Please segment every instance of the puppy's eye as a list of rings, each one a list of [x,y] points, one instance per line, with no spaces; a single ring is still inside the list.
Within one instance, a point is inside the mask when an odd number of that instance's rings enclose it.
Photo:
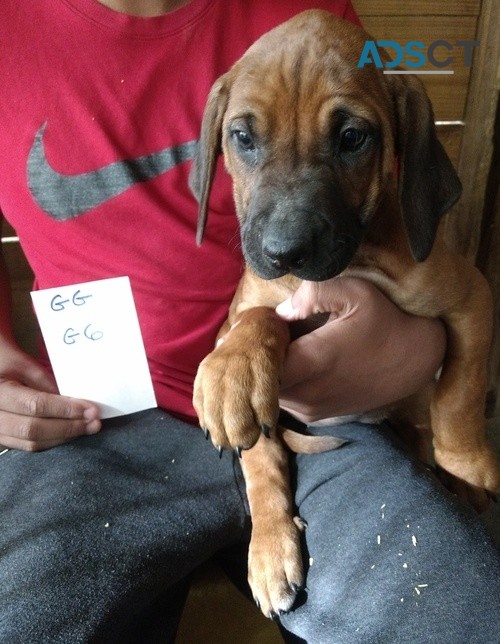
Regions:
[[[254,141],[251,135],[247,132],[243,130],[236,129],[231,132],[234,139],[237,143],[239,148],[245,151],[251,151],[255,150],[255,146]]]
[[[346,152],[354,152],[360,149],[363,145],[367,137],[367,133],[363,130],[358,129],[354,128],[348,128],[342,133],[340,143],[340,147],[341,151]]]

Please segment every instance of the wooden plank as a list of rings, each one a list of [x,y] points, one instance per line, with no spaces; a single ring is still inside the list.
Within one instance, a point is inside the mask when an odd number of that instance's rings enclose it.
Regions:
[[[426,18],[422,17],[411,18],[394,16],[386,18],[373,16],[367,18],[364,23],[366,29],[374,38],[379,40],[384,39],[393,40],[402,45],[414,40],[418,40],[428,44],[438,40],[445,40],[453,45],[459,40],[474,40],[476,35],[477,19],[473,17],[455,17],[444,20],[435,20],[431,22]],[[453,57],[453,61],[448,69],[454,71],[454,75],[423,75],[419,76],[426,87],[434,107],[436,120],[462,120],[464,116],[470,73],[470,68],[464,67],[463,49],[455,46],[449,55]],[[441,59],[445,58],[446,50],[436,50],[436,58]],[[426,65],[423,69],[435,69],[430,65]]]
[[[18,242],[14,242],[10,243],[2,243],[1,251],[6,265],[8,269],[11,282],[25,282],[30,283],[33,279],[33,275],[30,267]]]
[[[2,238],[7,237],[16,236],[16,234],[13,228],[5,220],[0,218],[0,228],[1,236]]]
[[[450,126],[444,126],[438,127],[438,137],[444,147],[454,166],[458,168],[460,156],[460,152],[464,127],[459,125],[452,125]]]
[[[486,277],[490,285],[494,298],[494,336],[490,356],[488,385],[487,411],[490,417],[496,416],[500,419],[500,186],[499,182],[500,172],[500,108],[497,113],[494,130],[493,156],[486,189],[485,204],[481,226],[481,237],[476,260],[476,264]],[[500,65],[499,68],[499,81],[498,85],[500,90]]]
[[[477,39],[482,43],[475,55],[465,116],[466,125],[463,138],[459,167],[459,172],[463,185],[463,195],[453,210],[453,216],[447,219],[446,236],[449,245],[474,261],[479,245],[488,176],[493,154],[495,120],[500,88],[500,40],[497,36],[500,32],[500,14],[497,0],[483,0]]]
[[[473,15],[477,16],[480,12],[480,0],[414,0],[411,2],[404,2],[401,0],[352,0],[355,8],[358,14],[363,19],[364,16],[378,16],[401,15],[409,16],[424,15],[430,16],[443,15],[447,16],[452,15],[456,16],[461,15],[469,16]]]
[[[10,277],[12,296],[12,316],[14,335],[20,347],[31,355],[36,355],[37,351],[38,326],[31,302],[30,292],[33,282],[33,275],[18,242],[3,243],[1,249]]]
[[[494,206],[493,220],[485,232],[489,242],[485,250],[485,257],[481,259],[480,266],[488,280],[494,296],[494,336],[490,356],[488,379],[488,388],[487,411],[489,417],[500,416],[500,190],[498,190]],[[500,168],[496,165],[497,173]]]

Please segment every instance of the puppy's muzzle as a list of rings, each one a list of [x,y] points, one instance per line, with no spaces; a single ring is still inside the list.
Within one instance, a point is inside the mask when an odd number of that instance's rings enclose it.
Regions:
[[[280,191],[274,191],[272,199],[267,200],[264,192],[257,193],[249,208],[241,230],[243,251],[247,262],[258,276],[264,279],[274,279],[289,274],[310,281],[320,281],[332,278],[341,272],[351,261],[360,243],[362,230],[356,218],[348,215],[338,199],[331,198],[323,192],[312,194],[306,191],[294,196]]]

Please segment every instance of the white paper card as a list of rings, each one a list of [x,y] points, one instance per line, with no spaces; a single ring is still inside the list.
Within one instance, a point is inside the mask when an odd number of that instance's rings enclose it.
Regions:
[[[60,393],[64,395],[90,400],[98,404],[103,419],[156,407],[156,402],[131,288],[129,277],[120,277],[31,292],[31,296]]]

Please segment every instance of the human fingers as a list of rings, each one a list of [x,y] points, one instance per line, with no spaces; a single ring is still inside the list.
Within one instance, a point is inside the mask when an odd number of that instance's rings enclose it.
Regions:
[[[381,341],[373,333],[373,327],[386,322],[389,317],[387,308],[397,309],[380,292],[374,285],[356,278],[338,278],[321,283],[303,282],[293,296],[276,308],[278,315],[290,321],[304,319],[316,313],[329,313],[328,321],[322,326],[296,339],[289,347],[282,382],[282,390],[310,381],[313,386],[319,375],[325,372],[332,372],[337,366],[340,356],[347,351],[351,358],[356,357],[363,361],[363,351],[367,342],[373,350],[373,344]]]
[[[375,286],[361,279],[345,277],[338,277],[322,282],[313,282],[303,281],[292,296],[277,306],[276,311],[280,317],[289,321],[303,320],[312,315],[320,313],[330,313],[330,320],[340,317],[344,318],[355,312],[360,303],[364,304],[367,297],[377,290]]]
[[[55,444],[59,444],[80,435],[94,433],[100,430],[99,408],[90,402],[41,391],[23,385],[16,381],[3,379],[0,383],[0,443],[6,447],[33,450],[46,448]]]
[[[70,441],[82,435],[87,435],[97,433],[101,425],[99,420],[89,421],[78,419],[56,419],[21,417],[19,415],[0,412],[0,445],[5,448],[27,451],[42,451]]]
[[[301,319],[314,312],[330,312],[329,321],[321,327],[297,339],[290,345],[285,362],[280,399],[282,406],[311,421],[323,417],[366,412],[392,403],[413,394],[432,380],[442,362],[446,345],[446,335],[441,321],[416,317],[403,312],[372,284],[355,278],[341,278],[316,285],[304,284],[283,308],[288,319]]]
[[[24,385],[14,380],[4,379],[0,381],[0,410],[22,416],[37,418],[52,418],[82,420],[91,421],[99,418],[99,409],[95,403],[35,389]]]

